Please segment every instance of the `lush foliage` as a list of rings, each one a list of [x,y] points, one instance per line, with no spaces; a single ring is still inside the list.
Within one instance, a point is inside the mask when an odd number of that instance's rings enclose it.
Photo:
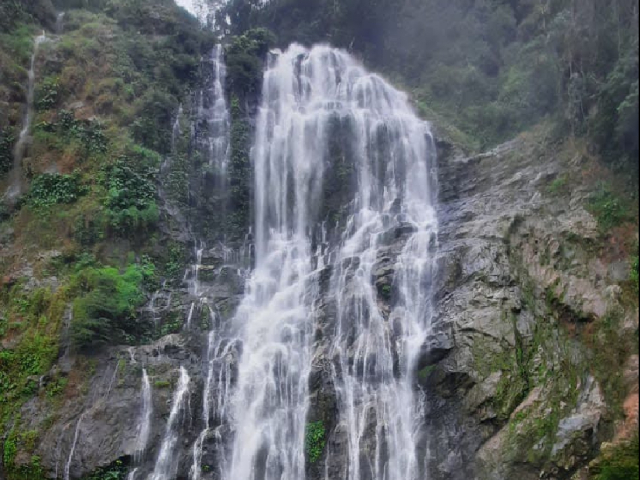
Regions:
[[[640,270],[640,264],[638,255],[637,254],[631,258],[631,264],[629,278],[632,284],[636,296],[639,292],[640,288],[639,284]]]
[[[305,450],[310,463],[316,463],[320,458],[324,450],[325,444],[325,428],[322,421],[315,421],[317,422],[308,423],[306,427],[305,436]]]
[[[80,184],[80,178],[78,174],[70,175],[51,174],[45,173],[35,177],[31,184],[28,196],[28,204],[34,207],[44,207],[56,204],[66,204],[75,202],[81,196],[87,193],[87,189]]]
[[[89,268],[83,270],[77,275],[75,282],[80,292],[73,304],[73,320],[71,326],[72,337],[75,345],[81,349],[120,342],[130,343],[148,333],[149,326],[136,321],[136,309],[144,303],[145,299],[143,287],[145,282],[151,281],[155,273],[153,264],[132,264],[122,272],[113,267]]]
[[[247,94],[251,93],[256,94],[259,92],[262,75],[262,62],[268,50],[270,45],[274,43],[275,39],[272,33],[265,29],[261,28],[256,28],[248,31],[242,35],[235,36],[226,51],[227,78],[230,88],[237,94],[243,97]]]
[[[12,347],[0,351],[0,420],[19,401],[32,395],[38,390],[38,383],[34,380],[48,371],[56,358],[58,353],[57,329],[61,323],[65,305],[66,293],[65,289],[60,289],[53,294],[49,288],[28,289],[21,281],[8,288],[4,287],[0,289],[0,308],[2,312],[0,319],[0,337],[10,336],[17,339]]]
[[[110,165],[105,166],[102,170],[99,182],[108,190],[105,200],[111,228],[121,235],[134,234],[153,226],[158,220],[159,212],[155,201],[156,191],[154,176],[159,156],[145,149],[137,149],[135,160],[123,158]]]
[[[361,55],[366,62],[413,90],[415,99],[472,136],[476,148],[484,148],[509,138],[548,115],[566,129],[591,138],[612,165],[624,167],[637,177],[638,135],[638,5],[634,0],[616,0],[576,2],[572,0],[493,0],[473,1],[407,0],[371,1],[273,0],[267,3],[256,0],[233,0],[227,7],[235,33],[262,25],[277,33],[280,47],[296,41],[308,44],[327,41]]]
[[[124,480],[127,475],[128,469],[122,460],[117,460],[110,465],[100,468],[93,472],[83,477],[83,480]]]

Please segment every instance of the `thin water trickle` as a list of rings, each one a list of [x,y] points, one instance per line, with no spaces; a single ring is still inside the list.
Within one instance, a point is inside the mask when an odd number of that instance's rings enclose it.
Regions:
[[[148,480],[171,480],[175,478],[178,466],[174,457],[175,451],[179,438],[179,433],[178,429],[180,417],[184,412],[189,399],[189,388],[190,378],[185,368],[180,366],[180,377],[172,401],[172,405],[164,436],[155,466]]]
[[[56,35],[60,35],[63,33],[64,25],[64,21],[65,13],[67,12],[59,12],[56,17],[55,31]]]
[[[79,437],[80,429],[82,421],[86,413],[82,413],[77,422],[72,443],[67,461],[64,468],[64,480],[70,480],[70,472],[71,466]]]
[[[142,402],[140,416],[140,420],[138,424],[138,435],[136,440],[136,444],[134,456],[134,461],[139,464],[141,462],[147,447],[151,429],[151,421],[153,409],[152,396],[152,391],[150,381],[146,369],[143,370],[141,393]]]
[[[34,47],[30,62],[28,73],[26,110],[23,119],[23,126],[21,130],[13,152],[14,162],[12,171],[10,175],[10,184],[6,194],[7,200],[12,201],[22,193],[23,186],[22,161],[26,151],[27,142],[34,114],[35,67],[36,58],[40,45],[47,40],[44,30],[41,35],[37,36],[34,41]]]

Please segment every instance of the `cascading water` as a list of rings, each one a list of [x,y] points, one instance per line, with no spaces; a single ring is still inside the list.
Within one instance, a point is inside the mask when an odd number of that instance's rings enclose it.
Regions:
[[[14,159],[14,163],[10,178],[10,184],[6,194],[9,200],[15,199],[21,192],[23,187],[22,168],[21,163],[26,150],[26,146],[34,113],[35,67],[35,62],[38,50],[40,45],[47,40],[44,30],[42,35],[37,36],[34,41],[34,48],[30,62],[30,67],[28,71],[27,96],[26,110],[23,121],[23,127],[21,130],[13,152]]]
[[[65,12],[59,12],[56,17],[55,32],[57,35],[61,35],[63,33]]]
[[[73,458],[77,444],[80,432],[82,421],[86,413],[83,413],[79,418],[75,428],[74,433],[73,439],[68,458],[64,468],[64,480],[70,480],[70,471]]]
[[[431,167],[433,154],[428,126],[414,115],[404,94],[392,88],[379,77],[368,73],[345,52],[321,45],[309,50],[294,44],[287,51],[273,57],[265,74],[254,146],[256,234],[256,265],[231,327],[238,339],[237,383],[225,403],[228,407],[222,418],[234,433],[221,462],[221,478],[239,480],[299,480],[305,477],[304,437],[308,405],[308,382],[311,360],[311,338],[315,319],[314,302],[318,296],[318,269],[331,260],[337,266],[331,280],[331,292],[338,309],[331,355],[340,422],[347,435],[348,461],[339,479],[416,480],[421,470],[416,454],[420,404],[413,395],[411,371],[428,331],[430,318],[428,287],[431,274],[431,254],[436,232]],[[345,148],[356,172],[348,220],[341,239],[325,251],[324,258],[314,258],[313,236],[320,218],[325,169],[330,166],[330,144],[337,125],[350,133]],[[391,313],[383,311],[373,277],[383,252],[385,234],[396,229],[410,232],[405,247],[395,262],[397,301]]]
[[[424,471],[417,457],[418,431],[420,424],[421,403],[415,399],[411,375],[430,326],[430,286],[437,226],[434,205],[433,175],[431,171],[434,151],[428,126],[413,114],[404,94],[392,88],[379,77],[367,73],[343,53],[320,47],[311,51],[301,69],[329,71],[328,79],[337,81],[330,90],[337,92],[329,100],[340,105],[336,110],[352,137],[350,149],[356,172],[356,188],[351,211],[336,254],[331,293],[337,303],[337,319],[330,357],[333,362],[333,381],[338,397],[339,421],[347,432],[348,460],[342,479],[407,480],[424,478]],[[388,248],[390,236],[403,231],[409,235],[402,251],[394,261]],[[392,298],[395,294],[394,307],[389,314],[381,307],[380,298]],[[372,281],[392,272],[396,280],[376,284]]]
[[[217,44],[212,51],[213,79],[211,86],[211,92],[212,104],[209,115],[209,128],[212,130],[209,138],[209,163],[217,168],[220,178],[226,179],[229,156],[229,136],[230,120],[224,88],[226,76],[226,68],[223,57],[224,51],[222,44]]]
[[[164,436],[157,460],[153,471],[148,480],[170,480],[174,479],[178,466],[174,456],[179,437],[178,425],[181,417],[189,400],[189,388],[190,378],[185,368],[181,366],[179,380],[172,401],[172,405]]]
[[[138,427],[138,435],[136,441],[136,445],[134,459],[138,464],[141,461],[147,446],[151,429],[151,420],[153,408],[152,399],[152,391],[150,381],[146,369],[143,368],[141,396],[142,400],[142,405]]]
[[[327,295],[335,305],[335,316],[329,323],[328,357],[337,400],[339,430],[346,440],[327,448],[325,477],[353,480],[411,480],[425,477],[425,467],[418,454],[422,404],[413,387],[412,372],[429,331],[431,313],[429,294],[437,232],[434,204],[433,146],[427,124],[414,116],[405,95],[367,71],[344,52],[323,45],[308,49],[294,44],[285,52],[271,56],[265,74],[252,154],[255,183],[255,268],[246,285],[244,296],[233,318],[223,322],[207,299],[207,291],[198,281],[204,247],[195,248],[196,263],[184,274],[193,300],[184,326],[189,330],[196,310],[208,310],[211,324],[203,368],[202,430],[193,444],[189,480],[200,480],[205,445],[215,444],[217,477],[226,480],[300,480],[305,478],[305,431],[310,401],[308,387],[313,355],[313,334],[319,317],[320,277],[327,265],[333,265]],[[206,109],[211,165],[222,174],[228,160],[228,109],[224,100],[222,48],[215,49],[212,95]],[[176,475],[177,423],[188,396],[189,377],[183,367],[175,393],[171,413],[155,467],[148,480],[172,480]],[[350,177],[341,233],[328,232],[325,207],[327,181],[337,176]],[[329,464],[339,456],[338,474],[329,474]],[[401,237],[405,243],[390,251],[391,240]],[[341,150],[342,165],[336,164],[336,142]]]

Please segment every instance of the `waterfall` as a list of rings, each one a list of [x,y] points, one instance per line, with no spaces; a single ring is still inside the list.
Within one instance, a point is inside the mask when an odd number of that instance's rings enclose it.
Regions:
[[[309,49],[293,44],[287,51],[272,56],[264,77],[252,155],[255,172],[255,201],[256,265],[232,324],[238,338],[237,383],[226,402],[230,406],[224,416],[234,434],[228,445],[229,459],[221,469],[221,478],[244,480],[299,480],[305,477],[304,434],[309,403],[308,381],[312,356],[312,333],[315,326],[319,268],[334,263],[329,294],[336,300],[337,314],[330,350],[341,427],[346,433],[347,464],[339,479],[412,480],[420,477],[417,450],[421,405],[412,388],[412,370],[430,326],[429,288],[436,231],[432,166],[434,151],[428,125],[414,116],[405,95],[364,69],[345,52],[321,45]],[[347,165],[334,164],[336,144],[355,171],[347,218],[340,238],[331,245],[318,246],[327,236],[324,226],[318,234],[326,177]],[[393,256],[387,247],[389,236],[407,235],[402,251]],[[385,272],[395,272],[395,280],[384,286],[373,282]],[[389,313],[381,303],[381,294],[393,296],[394,306]]]
[[[153,407],[152,400],[152,391],[150,381],[146,369],[143,370],[141,396],[142,402],[140,417],[140,421],[138,427],[138,435],[136,441],[136,445],[134,458],[137,463],[141,462],[143,456],[147,446],[151,429],[151,419]]]
[[[64,480],[70,480],[70,473],[71,465],[77,444],[79,436],[81,424],[85,414],[84,412],[79,418],[75,428],[74,435],[72,443],[67,461],[64,468]]]
[[[226,76],[226,68],[223,57],[224,51],[222,44],[217,44],[212,51],[213,79],[211,83],[211,92],[212,104],[209,115],[209,124],[211,131],[209,139],[209,161],[211,165],[216,167],[218,175],[223,179],[226,179],[229,157],[229,138],[230,120],[224,88]]]
[[[64,25],[64,17],[66,12],[59,12],[56,17],[55,32],[57,35],[61,35],[63,33]]]
[[[185,368],[181,366],[179,381],[173,396],[171,409],[164,436],[158,457],[152,474],[150,475],[149,480],[174,480],[178,466],[174,456],[175,451],[179,438],[178,422],[181,416],[189,399],[189,388],[190,378]]]
[[[377,76],[366,73],[343,53],[320,47],[308,53],[308,69],[329,70],[331,78],[342,78],[331,89],[337,93],[331,100],[340,104],[340,114],[352,137],[350,148],[355,166],[357,189],[336,256],[331,292],[337,303],[337,319],[330,357],[333,362],[333,382],[337,392],[339,419],[347,434],[348,460],[342,478],[350,480],[415,480],[425,478],[416,454],[422,406],[414,397],[411,375],[421,348],[428,334],[431,316],[430,287],[437,226],[434,206],[433,169],[434,150],[428,126],[413,114],[403,93],[396,91]],[[407,234],[403,249],[395,259],[388,240],[399,234]],[[389,313],[380,307],[380,299],[386,297],[394,306]]]
[[[40,44],[47,40],[44,30],[41,35],[37,36],[34,41],[34,48],[30,62],[30,67],[28,71],[27,96],[26,111],[23,120],[23,125],[14,149],[14,164],[10,179],[10,185],[6,193],[7,197],[11,200],[21,193],[23,187],[22,168],[21,163],[26,150],[26,146],[34,113],[35,68],[35,63],[36,57]]]

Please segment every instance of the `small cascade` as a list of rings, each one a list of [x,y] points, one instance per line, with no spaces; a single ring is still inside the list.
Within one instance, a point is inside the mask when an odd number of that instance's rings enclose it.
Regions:
[[[236,340],[220,335],[223,330],[218,317],[213,310],[209,307],[212,328],[208,334],[207,349],[205,362],[207,375],[203,391],[203,398],[202,419],[204,423],[204,428],[201,432],[193,447],[193,462],[190,472],[189,480],[199,480],[201,476],[201,463],[204,442],[210,434],[215,438],[219,436],[217,431],[212,428],[212,422],[219,422],[226,414],[226,402],[231,391],[231,381],[232,375],[230,359],[234,357],[237,346]],[[218,462],[221,466],[225,464],[223,452],[218,452],[221,457]]]
[[[127,475],[127,480],[134,480],[136,479],[136,475],[139,469],[140,468],[136,467]]]
[[[202,265],[202,258],[204,249],[204,245],[195,248],[195,263],[190,266],[185,272],[184,278],[187,281],[189,294],[193,299],[190,305],[186,320],[184,327],[186,330],[190,330],[193,316],[196,311],[197,304],[201,307],[206,300],[201,296],[200,291],[199,272]]]
[[[173,480],[177,471],[178,465],[174,456],[179,437],[179,433],[178,428],[181,415],[184,411],[189,399],[189,388],[190,378],[185,368],[180,366],[180,377],[172,401],[172,406],[164,437],[156,463],[152,474],[150,475],[149,480]]]
[[[30,67],[28,71],[27,97],[26,110],[23,120],[23,125],[14,149],[14,163],[10,178],[10,185],[6,193],[8,200],[13,201],[16,197],[22,193],[23,186],[22,167],[21,163],[25,153],[31,125],[35,113],[34,109],[35,71],[35,62],[38,51],[40,45],[47,40],[44,30],[41,35],[37,36],[34,41],[34,48],[30,62]]]
[[[177,140],[182,133],[180,125],[180,121],[184,113],[182,104],[180,104],[172,128],[172,135],[171,148],[171,152],[175,155],[177,151],[176,144]]]
[[[71,447],[67,461],[64,468],[64,480],[70,480],[70,471],[71,465],[77,444],[79,436],[81,424],[85,414],[84,412],[79,418],[75,428],[74,435]]]
[[[142,460],[147,446],[151,429],[151,420],[153,408],[152,399],[152,391],[150,381],[146,369],[143,369],[141,393],[142,403],[140,415],[140,421],[138,425],[138,433],[134,457],[134,461],[139,464]]]
[[[217,44],[212,51],[213,79],[210,92],[212,104],[208,112],[210,133],[209,142],[209,159],[210,165],[216,168],[219,178],[226,180],[230,150],[229,137],[230,121],[224,87],[226,76],[226,67],[224,63],[224,50],[222,44]],[[227,185],[223,184],[218,186],[223,188]]]
[[[59,12],[56,17],[55,31],[56,35],[60,35],[63,33],[64,27],[64,21],[65,13],[67,12]]]

